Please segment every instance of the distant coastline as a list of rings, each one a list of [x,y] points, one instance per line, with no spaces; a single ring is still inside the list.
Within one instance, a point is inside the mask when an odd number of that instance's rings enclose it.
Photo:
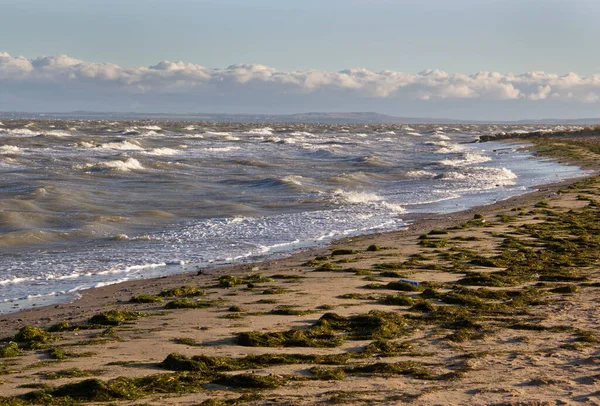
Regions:
[[[545,125],[587,125],[600,124],[600,118],[553,119],[529,119],[509,121],[495,120],[468,120],[447,118],[425,117],[405,117],[382,114],[374,112],[313,112],[290,114],[232,114],[210,113],[159,113],[137,112],[106,112],[84,111],[62,112],[40,112],[0,111],[0,119],[17,119],[21,118],[42,119],[60,119],[105,120],[155,120],[223,122],[248,123],[312,123],[335,124],[464,124]]]

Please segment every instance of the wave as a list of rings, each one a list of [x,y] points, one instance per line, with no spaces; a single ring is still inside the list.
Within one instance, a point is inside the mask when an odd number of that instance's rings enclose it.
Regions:
[[[354,205],[375,205],[383,207],[397,213],[405,213],[406,209],[398,204],[386,202],[382,197],[375,193],[368,192],[367,192],[336,190],[334,193],[334,197],[339,201]]]
[[[378,167],[387,166],[388,162],[381,157],[376,155],[367,155],[369,156],[364,156],[360,158],[359,157],[359,162],[364,163],[370,166],[374,166]]]
[[[181,151],[175,149],[164,147],[160,148],[155,148],[151,150],[143,152],[148,155],[159,156],[167,156],[179,154]]]
[[[294,136],[305,137],[316,137],[316,135],[310,132],[296,131],[292,132],[288,135]]]
[[[111,142],[103,144],[101,144],[98,148],[104,149],[123,150],[131,150],[138,151],[145,150],[135,141],[121,141],[119,142]]]
[[[225,132],[211,131],[207,131],[203,133],[204,135],[219,136],[230,136],[233,134],[230,132]]]
[[[136,159],[131,157],[124,161],[118,160],[103,162],[92,164],[87,164],[83,166],[75,167],[79,169],[84,169],[89,171],[114,170],[124,172],[128,172],[134,170],[145,170],[146,168],[142,166],[140,162]]]
[[[24,230],[22,231],[16,231],[0,234],[0,246],[9,247],[28,246],[55,242],[68,239],[69,233],[50,230]],[[20,227],[28,226],[34,222],[25,220],[20,225]]]
[[[149,126],[143,126],[139,128],[155,131],[159,131],[163,129],[162,128],[158,126],[151,125]]]
[[[460,172],[457,171],[447,172],[437,176],[438,179],[453,181],[472,181],[480,188],[485,188],[501,186],[507,186],[514,185],[517,178],[517,174],[506,168],[471,167]]]
[[[162,136],[164,135],[153,130],[151,130],[149,131],[141,132],[137,134],[138,136],[143,137],[151,137],[158,136]]]
[[[18,154],[22,152],[22,151],[19,147],[15,146],[7,145],[3,145],[5,146],[0,146],[0,154]]]
[[[424,170],[416,170],[412,171],[405,172],[405,176],[413,178],[432,177],[436,177],[436,174],[432,172]]]
[[[0,128],[0,133],[4,133],[8,134],[12,136],[30,137],[34,137],[43,134],[39,131],[33,131],[27,128],[5,129]]]
[[[447,143],[446,141],[443,141],[439,142],[431,142],[426,144],[432,145],[436,145],[440,147],[439,149],[435,151],[435,153],[442,154],[448,154],[457,153],[461,152],[465,150],[465,147],[463,145],[451,143]]]
[[[298,186],[302,186],[302,182],[303,178],[302,176],[293,175],[289,175],[280,179],[282,182],[291,185]]]
[[[102,275],[125,274],[139,273],[140,271],[162,267],[169,265],[183,265],[184,261],[174,260],[169,262],[153,263],[138,265],[126,266],[121,268],[117,268],[96,272],[74,272],[63,274],[50,273],[36,276],[22,277],[17,277],[13,275],[12,277],[0,280],[0,286],[27,284],[34,284],[47,281],[53,281],[70,280],[82,278],[88,278]],[[44,295],[56,295],[70,293],[91,288],[96,288],[125,281],[126,279],[120,279],[111,281],[91,283],[87,283],[68,291],[52,292]],[[15,300],[35,297],[32,295],[8,300]]]
[[[213,152],[227,152],[237,150],[238,150],[242,147],[236,146],[229,146],[227,147],[213,147],[199,149],[202,151]]]
[[[455,159],[447,159],[439,161],[440,164],[447,166],[455,167],[464,166],[481,163],[487,162],[492,160],[492,158],[488,156],[484,156],[476,153],[467,152],[467,153],[462,154],[461,158]]]
[[[45,136],[47,136],[60,137],[58,138],[65,137],[69,137],[74,135],[70,132],[59,130],[52,130],[50,131],[46,131],[42,134]]]
[[[258,135],[273,135],[273,128],[269,127],[265,127],[263,128],[252,129],[246,132],[249,134]]]
[[[381,176],[376,174],[360,171],[359,172],[343,173],[333,176],[328,179],[331,182],[339,184],[343,184],[354,185],[358,183],[365,184],[371,184],[373,181],[381,178]]]

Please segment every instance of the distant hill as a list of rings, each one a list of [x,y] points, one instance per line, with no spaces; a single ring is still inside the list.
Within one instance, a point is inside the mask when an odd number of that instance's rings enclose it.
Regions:
[[[551,124],[579,125],[600,124],[600,118],[526,120],[510,121],[485,121],[463,120],[444,118],[403,117],[381,114],[374,112],[349,112],[339,113],[313,112],[293,114],[223,114],[201,113],[174,114],[160,113],[108,112],[75,111],[66,113],[0,112],[0,118],[66,119],[121,120],[167,120],[190,121],[229,122],[250,122],[271,123],[294,122],[298,123],[351,124],[481,124],[485,123],[514,124]]]

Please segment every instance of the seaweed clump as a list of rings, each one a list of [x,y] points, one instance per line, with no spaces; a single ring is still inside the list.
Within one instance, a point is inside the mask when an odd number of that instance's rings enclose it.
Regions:
[[[56,337],[52,334],[44,330],[39,327],[30,325],[26,325],[20,329],[18,333],[15,335],[14,340],[18,343],[22,343],[22,347],[26,349],[36,349],[41,348],[50,343],[56,340]]]
[[[93,324],[100,325],[104,325],[115,326],[120,324],[126,321],[132,321],[148,315],[142,312],[138,312],[117,310],[111,310],[101,313],[97,314],[88,319],[88,323]]]

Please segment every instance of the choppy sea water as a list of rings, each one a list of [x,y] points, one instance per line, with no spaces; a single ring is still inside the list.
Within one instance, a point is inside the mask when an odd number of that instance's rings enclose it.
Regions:
[[[539,131],[539,127],[504,127],[488,125],[443,126],[367,125],[246,124],[134,121],[52,121],[4,120],[0,125],[0,314],[32,306],[69,301],[79,290],[123,281],[172,274],[230,262],[265,259],[346,236],[401,229],[410,225],[404,218],[412,213],[447,213],[493,202],[526,192],[529,187],[584,175],[579,168],[536,158],[517,145],[502,143],[473,143],[480,135],[508,131]]]

